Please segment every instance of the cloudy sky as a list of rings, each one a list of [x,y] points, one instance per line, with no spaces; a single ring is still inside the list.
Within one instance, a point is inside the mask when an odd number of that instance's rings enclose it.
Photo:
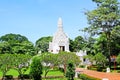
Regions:
[[[34,43],[36,40],[42,37],[49,36],[53,36],[57,29],[57,22],[59,17],[61,17],[63,21],[63,27],[66,34],[72,39],[80,35],[84,35],[78,30],[81,29],[82,29],[87,26],[87,19],[85,15],[84,14],[85,11],[95,9],[96,7],[95,3],[92,2],[92,0],[0,0],[0,36],[10,33],[20,34],[25,36],[31,41]]]

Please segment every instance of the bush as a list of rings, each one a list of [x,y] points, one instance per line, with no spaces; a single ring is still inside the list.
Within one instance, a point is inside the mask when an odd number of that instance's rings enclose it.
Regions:
[[[72,62],[68,62],[66,71],[65,75],[68,80],[74,80],[75,72],[75,68],[73,63]]]
[[[42,77],[42,79],[53,79],[60,78],[64,78],[64,76],[48,76],[46,77]]]
[[[117,70],[118,73],[120,73],[120,70]]]
[[[31,79],[31,76],[27,74],[20,74],[22,75],[18,75],[18,80],[21,79],[19,80],[24,79]]]
[[[102,69],[102,72],[106,72],[106,69]]]
[[[85,65],[80,65],[79,67],[81,68],[85,68]]]
[[[33,78],[35,80],[41,80],[42,69],[42,65],[39,57],[34,57],[30,66],[30,74]]]
[[[64,69],[60,67],[59,66],[59,70],[64,73]]]
[[[78,77],[83,80],[102,80],[97,78],[96,78],[88,76],[88,75],[83,74],[79,74]]]
[[[98,66],[97,69],[98,72],[99,70],[101,73],[103,68]]]
[[[14,80],[12,75],[6,75],[4,76],[3,76],[2,80]]]

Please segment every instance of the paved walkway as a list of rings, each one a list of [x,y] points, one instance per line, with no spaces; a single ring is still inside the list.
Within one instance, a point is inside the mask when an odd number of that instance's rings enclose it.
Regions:
[[[92,77],[98,78],[102,80],[103,78],[107,78],[109,80],[120,80],[120,73],[112,73],[100,72],[89,70],[88,70],[81,68],[76,68],[77,71],[81,71],[81,73],[83,73]]]

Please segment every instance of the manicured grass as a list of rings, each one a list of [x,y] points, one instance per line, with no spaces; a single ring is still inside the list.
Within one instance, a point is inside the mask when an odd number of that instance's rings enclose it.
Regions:
[[[65,75],[61,72],[57,70],[50,70],[47,75],[48,76],[63,76]],[[16,71],[18,70],[12,69],[10,69],[7,73],[7,75],[14,75],[12,76],[16,77],[20,74]],[[65,78],[56,78],[54,79],[42,79],[45,80],[68,80]],[[25,73],[25,74],[29,74],[29,68]],[[0,70],[0,79],[2,76],[2,72]],[[80,79],[76,79],[76,78],[73,80],[82,80]],[[44,73],[41,75],[44,76]]]
[[[57,71],[51,70],[50,70],[47,75],[48,76],[63,76],[63,73],[59,71],[55,70]],[[19,75],[18,71],[14,69],[10,69],[7,73],[7,75],[14,75],[12,76],[17,77]],[[29,69],[24,73],[25,74],[29,74]],[[1,71],[0,72],[0,77],[2,77],[2,75],[3,75]],[[44,75],[44,70],[42,75],[43,77]]]
[[[59,71],[55,70],[57,71],[52,70],[48,72],[47,76],[63,76],[63,73]],[[44,76],[44,73],[43,74]]]
[[[0,78],[2,76],[2,72],[0,70]]]
[[[7,75],[14,75],[12,76],[17,77],[19,75],[18,71],[14,69],[10,69],[7,73]]]
[[[41,79],[44,80],[68,80],[65,78],[57,78],[55,79]],[[81,79],[73,78],[75,79],[73,80],[83,80]]]

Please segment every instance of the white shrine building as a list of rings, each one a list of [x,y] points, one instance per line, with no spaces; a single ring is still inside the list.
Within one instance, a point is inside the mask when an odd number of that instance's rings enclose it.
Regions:
[[[58,28],[56,33],[55,33],[53,37],[52,42],[49,43],[49,47],[48,51],[52,53],[56,53],[56,54],[60,52],[61,51],[65,51],[69,52],[69,40],[68,36],[64,33],[63,27],[63,23],[61,18],[58,19],[58,25],[57,23]]]

